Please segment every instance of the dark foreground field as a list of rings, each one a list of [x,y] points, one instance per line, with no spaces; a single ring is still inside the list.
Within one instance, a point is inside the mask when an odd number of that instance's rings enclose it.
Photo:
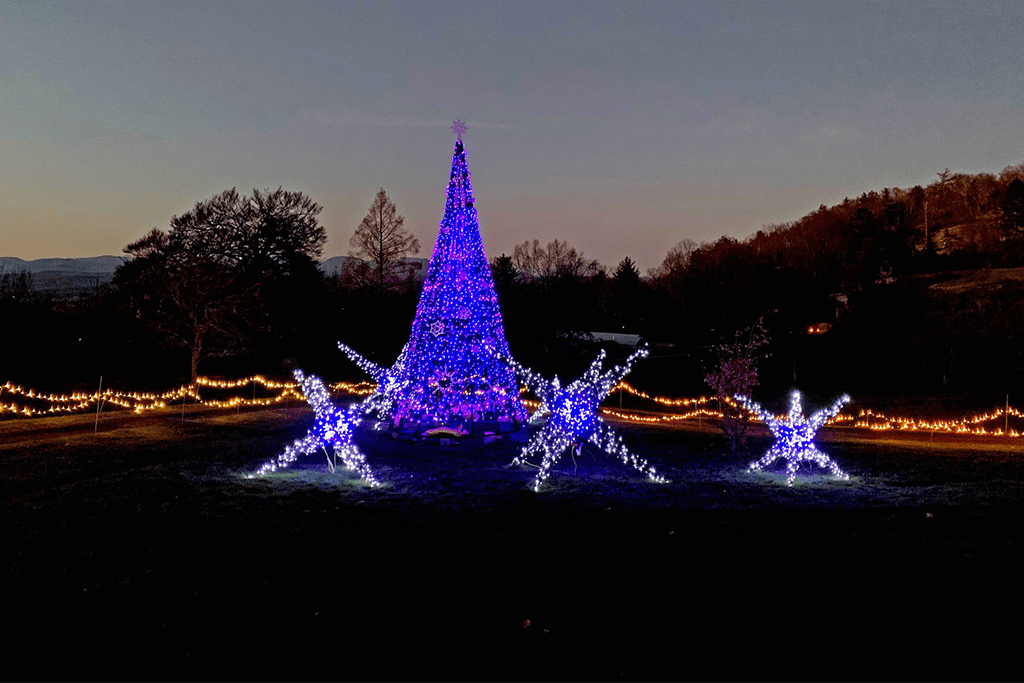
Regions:
[[[3,679],[1019,679],[1024,463],[1020,449],[830,441],[823,446],[853,477],[845,483],[812,476],[787,489],[780,478],[743,472],[750,455],[733,455],[715,433],[621,426],[626,442],[669,475],[671,484],[649,484],[631,470],[602,456],[566,457],[539,495],[526,490],[534,471],[508,468],[516,444],[447,448],[364,434],[362,448],[387,487],[373,490],[345,475],[328,475],[324,457],[308,457],[290,471],[254,481],[242,477],[304,432],[311,418],[304,408],[232,414],[203,412],[142,418],[105,416],[96,435],[87,417],[0,423],[0,512],[5,630],[15,630],[3,647]]]

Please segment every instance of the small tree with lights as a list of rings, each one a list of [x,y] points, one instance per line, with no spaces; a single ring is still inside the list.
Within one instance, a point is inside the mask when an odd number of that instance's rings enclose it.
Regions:
[[[745,444],[749,423],[743,411],[735,404],[733,397],[737,395],[749,395],[752,388],[758,385],[758,361],[767,355],[761,349],[768,344],[767,334],[762,324],[759,322],[736,333],[732,341],[720,344],[717,348],[718,359],[716,369],[705,374],[705,381],[713,390],[720,403],[723,416],[721,422],[722,429],[730,439],[732,451]]]

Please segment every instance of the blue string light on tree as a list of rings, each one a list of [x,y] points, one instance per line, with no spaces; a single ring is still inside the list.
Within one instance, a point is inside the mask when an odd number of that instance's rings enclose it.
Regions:
[[[780,459],[786,460],[787,478],[787,485],[792,486],[798,467],[805,462],[813,463],[828,470],[835,477],[842,480],[849,480],[849,475],[842,471],[834,461],[815,447],[813,439],[818,430],[830,419],[839,413],[842,408],[851,398],[847,395],[843,395],[829,408],[820,410],[808,418],[804,418],[800,392],[795,390],[791,396],[790,408],[788,416],[780,418],[765,410],[758,404],[747,397],[738,395],[734,397],[738,403],[764,423],[776,438],[775,442],[762,458],[750,464],[747,471],[760,471]]]
[[[330,399],[329,393],[322,381],[315,376],[305,376],[299,369],[293,372],[315,414],[314,427],[301,439],[297,440],[276,458],[266,463],[248,478],[263,476],[291,464],[301,455],[306,455],[321,449],[325,452],[330,470],[334,472],[339,457],[347,468],[356,472],[361,478],[374,487],[381,486],[362,454],[353,442],[354,431],[360,420],[358,410],[352,409],[343,411],[334,406]],[[328,446],[333,448],[335,459],[328,453]]]
[[[629,371],[634,361],[647,355],[647,348],[641,348],[629,356],[623,365],[601,372],[606,355],[603,349],[583,376],[563,388],[558,378],[548,381],[506,356],[502,356],[541,401],[541,406],[534,415],[549,412],[548,421],[531,439],[513,461],[513,465],[526,464],[533,453],[541,451],[544,455],[532,489],[537,492],[561,455],[570,448],[575,448],[578,454],[584,442],[589,442],[605,452],[632,466],[653,481],[663,483],[668,481],[642,458],[630,452],[619,437],[601,419],[596,412],[600,403]]]
[[[377,408],[382,417],[389,417],[396,431],[420,436],[445,426],[468,434],[481,425],[493,432],[518,430],[526,416],[512,370],[489,350],[509,356],[493,279],[480,234],[474,196],[462,136],[467,127],[459,120],[451,128],[457,135],[447,189],[445,207],[408,342],[388,377],[392,385],[381,392]],[[359,363],[371,375],[381,367]],[[356,354],[345,346],[341,347],[357,363]]]

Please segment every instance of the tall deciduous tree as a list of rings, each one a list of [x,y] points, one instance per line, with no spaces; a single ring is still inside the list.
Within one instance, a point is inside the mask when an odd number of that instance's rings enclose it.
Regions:
[[[382,187],[377,194],[366,216],[359,225],[350,241],[352,250],[348,255],[361,259],[366,267],[355,274],[363,281],[372,284],[379,294],[394,287],[409,269],[401,260],[420,251],[419,240],[405,229],[403,216],[397,214],[396,207]]]
[[[280,311],[267,306],[260,294],[271,284],[279,294],[285,280],[305,278],[315,267],[327,235],[317,218],[322,208],[301,193],[279,190],[254,191],[252,197],[240,196],[234,188],[196,204],[189,212],[172,218],[169,232],[155,229],[123,250],[133,258],[118,268],[113,281],[130,311],[166,345],[183,347],[191,351],[190,376],[195,381],[202,358],[233,353],[252,341],[255,331],[264,323],[272,324]]]

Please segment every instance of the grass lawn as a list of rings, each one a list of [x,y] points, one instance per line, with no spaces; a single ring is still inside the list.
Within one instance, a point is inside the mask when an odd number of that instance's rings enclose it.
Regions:
[[[0,422],[0,509],[5,621],[14,634],[5,639],[4,679],[994,679],[1019,677],[1021,538],[1024,525],[1024,460],[1019,446],[1002,441],[919,436],[915,441],[837,430],[822,435],[821,446],[852,478],[837,482],[809,472],[788,489],[783,474],[749,474],[744,467],[771,443],[764,435],[751,439],[749,453],[734,454],[712,429],[618,426],[627,443],[672,480],[660,486],[599,453],[565,456],[538,495],[528,490],[535,469],[507,467],[519,444],[450,447],[401,441],[368,431],[358,441],[385,487],[372,489],[341,472],[331,475],[323,455],[304,457],[291,469],[254,481],[243,477],[304,433],[312,421],[308,408],[296,407],[236,413],[194,410],[136,417],[104,414],[94,435],[92,416]]]

